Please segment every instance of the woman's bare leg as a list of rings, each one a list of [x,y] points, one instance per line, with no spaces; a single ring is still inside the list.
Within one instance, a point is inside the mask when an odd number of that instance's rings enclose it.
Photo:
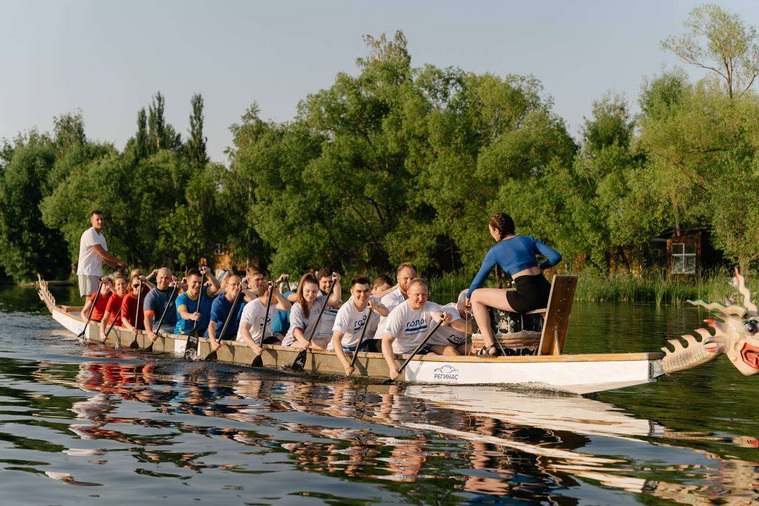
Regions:
[[[448,345],[433,345],[431,348],[431,352],[438,355],[456,356],[460,354],[458,352],[455,346]]]
[[[489,348],[495,344],[494,338],[490,324],[490,315],[487,307],[492,307],[513,312],[513,310],[507,301],[506,294],[507,290],[494,288],[479,288],[472,293],[471,302],[473,314],[481,334],[485,342],[485,346]]]

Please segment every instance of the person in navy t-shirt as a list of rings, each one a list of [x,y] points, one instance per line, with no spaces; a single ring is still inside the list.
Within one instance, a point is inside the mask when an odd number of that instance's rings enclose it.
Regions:
[[[227,277],[226,292],[215,298],[211,306],[210,315],[210,320],[204,336],[209,337],[212,350],[218,349],[220,345],[219,340],[228,339],[235,339],[237,334],[241,316],[245,303],[243,295],[238,296],[242,289],[241,277],[235,275],[231,275]],[[226,321],[233,309],[234,305],[234,311],[225,330],[224,327]],[[220,334],[224,329],[224,335]]]

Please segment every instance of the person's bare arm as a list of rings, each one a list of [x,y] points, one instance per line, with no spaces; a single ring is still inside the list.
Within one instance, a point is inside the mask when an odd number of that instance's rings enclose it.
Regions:
[[[342,340],[344,333],[338,330],[334,330],[332,337],[332,344],[334,351],[344,368],[346,376],[350,376],[353,371],[356,367],[351,367],[350,363],[346,356],[342,346]]]
[[[100,337],[103,342],[106,340],[106,328],[110,319],[111,313],[110,311],[106,310],[103,315],[103,318],[100,323]]]
[[[81,316],[84,318],[89,318],[89,314],[88,313],[89,309],[93,306],[92,300],[88,297],[86,300],[85,304],[81,312]]]
[[[251,348],[256,355],[260,355],[262,352],[262,348],[255,341],[250,333],[251,324],[247,322],[241,322],[239,329],[244,342]]]
[[[212,297],[218,294],[221,288],[221,286],[218,280],[214,275],[210,273],[210,270],[206,267],[204,267],[207,279],[211,282],[211,288],[207,292],[208,296]]]
[[[214,351],[220,347],[220,342],[217,341],[216,336],[216,328],[217,324],[215,320],[210,320],[207,329],[211,347]]]
[[[387,317],[390,311],[382,304],[377,302],[370,298],[367,303],[368,307],[374,311],[377,314],[383,317]]]
[[[337,272],[333,272],[334,287],[333,288],[332,293],[329,299],[329,304],[334,305],[342,302],[342,295],[340,283],[341,277]]]
[[[378,299],[380,299],[386,295],[397,289],[399,286],[397,283],[396,285],[381,291],[377,293],[372,295]]]
[[[395,338],[389,334],[384,334],[382,338],[382,350],[383,356],[388,364],[389,374],[389,378],[393,380],[397,379],[399,375],[395,362],[395,358],[394,353],[392,347],[392,343],[394,342]]]
[[[291,309],[291,303],[283,296],[275,284],[273,295],[276,299],[277,302],[276,307],[279,310],[287,311]]]
[[[186,310],[186,306],[182,305],[182,306],[178,307],[177,310],[182,318],[182,319],[187,320],[193,320],[197,321],[199,320],[201,316],[199,312],[191,313],[190,313]]]
[[[113,267],[126,266],[126,263],[118,259],[112,255],[107,251],[99,244],[95,244],[90,247],[109,265]]]

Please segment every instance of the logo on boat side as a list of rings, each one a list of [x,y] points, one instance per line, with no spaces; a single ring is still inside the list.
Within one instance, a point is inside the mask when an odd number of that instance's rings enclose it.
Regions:
[[[447,364],[433,370],[433,378],[437,380],[449,380],[458,381],[459,377],[459,373],[456,368],[448,364]]]

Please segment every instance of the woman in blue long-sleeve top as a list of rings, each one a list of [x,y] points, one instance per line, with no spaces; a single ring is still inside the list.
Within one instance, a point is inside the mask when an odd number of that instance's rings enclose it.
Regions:
[[[512,312],[525,313],[532,310],[546,307],[551,286],[542,273],[546,269],[552,267],[561,261],[562,257],[557,251],[534,238],[515,234],[515,226],[511,217],[504,213],[497,213],[489,218],[489,231],[497,243],[488,252],[478,273],[470,285],[467,296],[471,303],[473,313],[486,345],[478,351],[478,355],[494,355],[498,353],[491,328],[488,306]],[[497,263],[512,277],[517,291],[494,288],[479,288]],[[539,254],[547,259],[539,266],[535,257]]]

